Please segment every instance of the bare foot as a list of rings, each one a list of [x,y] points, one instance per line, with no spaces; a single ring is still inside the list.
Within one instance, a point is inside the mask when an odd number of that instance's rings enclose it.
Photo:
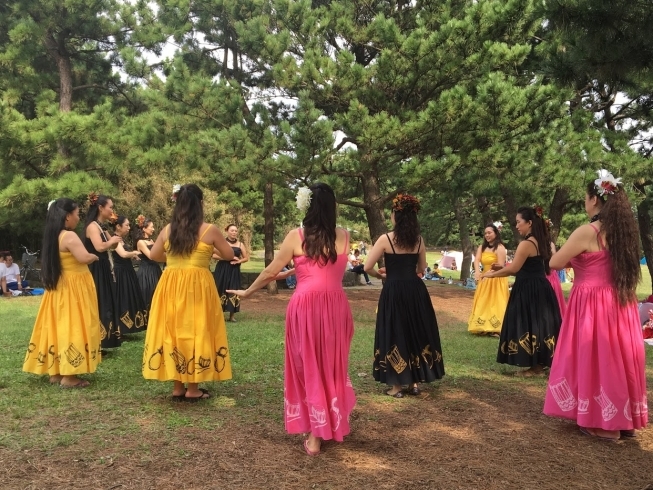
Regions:
[[[50,376],[49,381],[50,384],[60,384],[61,381],[63,377],[62,375],[52,375],[54,376]]]
[[[304,447],[307,453],[312,456],[320,453],[321,445],[321,439],[313,436],[312,434],[309,434],[308,438],[305,440]]]
[[[536,368],[529,368],[529,369],[516,372],[514,374],[515,377],[535,377],[540,375],[543,373],[543,369],[540,365]]]
[[[60,388],[85,388],[89,386],[90,382],[79,378],[75,376],[63,376],[60,383]]]
[[[580,431],[584,434],[601,439],[612,441],[618,441],[620,438],[620,431],[610,431],[598,428],[592,428],[580,427]]]

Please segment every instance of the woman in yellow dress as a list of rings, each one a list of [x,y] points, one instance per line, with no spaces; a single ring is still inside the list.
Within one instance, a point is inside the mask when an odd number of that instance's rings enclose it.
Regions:
[[[508,281],[507,277],[495,278],[487,278],[483,275],[491,270],[493,264],[505,265],[506,259],[506,249],[501,240],[499,229],[494,223],[485,227],[483,244],[478,247],[474,263],[474,278],[478,283],[468,324],[468,331],[473,334],[485,334],[498,337],[501,331],[504,316],[509,297]]]
[[[225,260],[233,260],[233,250],[216,227],[203,221],[203,194],[200,188],[194,184],[187,184],[173,190],[173,198],[176,202],[171,221],[159,235],[150,253],[152,261],[168,263],[153,295],[144,349],[142,369],[144,378],[162,381],[174,381],[172,396],[174,401],[194,401],[210,398],[209,392],[198,387],[199,382],[228,380],[232,378],[225,323],[214,279],[209,269],[209,263],[215,246]]]
[[[58,384],[63,388],[83,388],[89,386],[89,381],[78,378],[78,374],[93,373],[101,360],[100,347],[100,322],[95,285],[87,264],[98,260],[98,256],[88,253],[78,235],[70,231],[76,227],[79,221],[79,207],[71,199],[61,198],[50,203],[46,220],[42,250],[42,277],[46,290],[39,309],[23,366],[23,371],[40,375],[49,374],[51,384]]]

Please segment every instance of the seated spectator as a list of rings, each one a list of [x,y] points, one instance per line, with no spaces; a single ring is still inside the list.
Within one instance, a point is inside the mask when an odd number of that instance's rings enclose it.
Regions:
[[[364,271],[363,264],[361,264],[359,259],[360,255],[360,251],[358,249],[354,249],[353,253],[349,255],[348,259],[348,263],[347,267],[349,271],[353,272],[359,275],[361,274],[363,275],[367,285],[373,285],[369,278],[368,274]]]
[[[20,269],[18,265],[14,263],[12,255],[10,253],[5,256],[5,262],[4,269],[0,283],[4,294],[8,293],[9,290],[16,290],[20,291],[28,285],[27,281],[20,281]]]
[[[457,265],[455,260],[454,258],[450,267],[451,272],[452,271],[456,271],[457,269]]]
[[[425,279],[430,280],[438,280],[442,278],[443,278],[442,274],[439,268],[439,264],[434,262],[433,269],[431,269],[427,267],[428,273],[425,275]]]
[[[288,289],[295,289],[297,284],[296,275],[292,274],[293,275],[290,275],[285,279]],[[289,271],[294,271],[294,266],[291,261],[291,263],[287,264],[288,265],[283,268],[282,267],[282,272]]]

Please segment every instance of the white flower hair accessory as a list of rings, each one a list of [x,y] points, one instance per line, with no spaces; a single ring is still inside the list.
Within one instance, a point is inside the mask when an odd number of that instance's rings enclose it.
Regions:
[[[598,177],[594,182],[598,195],[603,196],[606,194],[614,194],[618,189],[617,185],[621,183],[621,178],[616,178],[608,171],[604,169],[597,170]]]
[[[310,205],[312,192],[309,188],[304,186],[298,189],[297,195],[296,197],[297,207],[301,212],[306,212]]]
[[[174,185],[173,186],[171,200],[174,202],[176,202],[178,194],[181,188],[181,185],[177,184],[176,184]]]
[[[56,200],[51,200],[48,204],[47,208],[48,212],[51,207],[53,203],[55,203]]]
[[[498,221],[494,222],[493,223],[493,224],[500,232],[503,226],[502,222]]]

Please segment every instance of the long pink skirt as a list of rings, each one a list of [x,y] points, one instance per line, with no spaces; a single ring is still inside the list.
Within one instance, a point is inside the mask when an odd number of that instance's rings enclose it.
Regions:
[[[621,307],[616,299],[612,288],[587,288],[574,286],[561,329],[550,374],[544,407],[544,414],[575,420],[580,427],[620,430],[640,429],[647,425],[648,411],[646,386],[644,346],[636,303]]]
[[[546,276],[551,285],[552,286],[559,305],[560,313],[562,320],[564,321],[566,311],[567,307],[565,299],[563,293],[559,276],[556,270],[551,269],[549,274]]]
[[[295,293],[288,304],[286,319],[284,395],[285,410],[284,414],[286,431],[290,434],[311,432],[315,437],[340,441],[350,432],[349,416],[357,401],[348,372],[348,362],[350,347],[353,336],[353,321],[347,297],[343,291]]]

